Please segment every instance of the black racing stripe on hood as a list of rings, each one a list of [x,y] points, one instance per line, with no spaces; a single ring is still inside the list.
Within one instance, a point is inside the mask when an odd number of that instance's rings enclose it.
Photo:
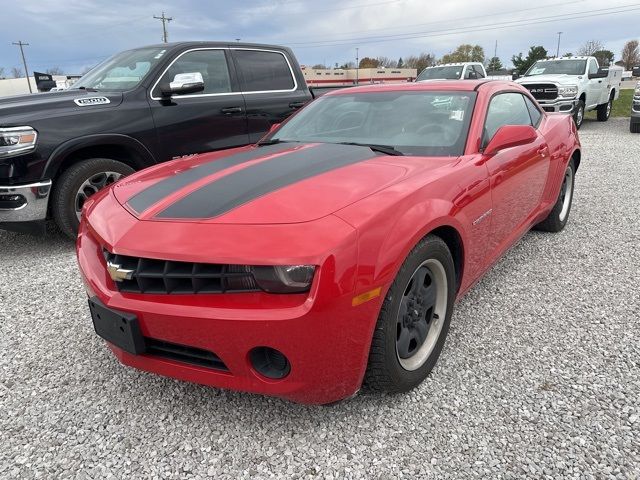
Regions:
[[[179,190],[196,181],[230,167],[253,160],[257,159],[266,155],[274,154],[292,148],[292,144],[283,143],[283,144],[266,145],[209,162],[158,182],[147,188],[139,192],[129,199],[127,203],[132,209],[139,213],[144,211],[167,196]]]
[[[264,195],[302,180],[346,166],[373,158],[377,155],[366,147],[331,144],[320,144],[313,147],[297,150],[251,166],[223,177],[195,191],[171,205],[157,215],[157,218],[213,218]]]

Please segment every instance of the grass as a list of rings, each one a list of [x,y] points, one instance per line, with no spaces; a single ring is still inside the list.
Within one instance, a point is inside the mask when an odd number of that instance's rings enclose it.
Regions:
[[[622,89],[620,92],[619,98],[613,102],[613,106],[611,114],[611,117],[629,117],[631,112],[631,106],[634,90],[632,89]],[[585,118],[590,119],[596,119],[596,110],[586,113]]]

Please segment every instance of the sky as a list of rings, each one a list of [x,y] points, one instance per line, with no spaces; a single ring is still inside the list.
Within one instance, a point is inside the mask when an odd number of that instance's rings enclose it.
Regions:
[[[19,49],[11,43],[20,40],[30,44],[24,48],[29,70],[43,71],[58,66],[66,73],[79,73],[121,50],[162,42],[162,23],[152,17],[163,12],[174,19],[168,24],[169,41],[193,40],[240,41],[287,45],[293,49],[300,63],[333,65],[355,60],[357,47],[360,58],[383,56],[396,59],[425,52],[441,56],[463,43],[479,44],[484,48],[487,58],[493,56],[496,40],[498,56],[507,67],[513,54],[527,51],[530,45],[543,45],[551,54],[556,52],[558,31],[562,31],[560,53],[575,52],[588,40],[599,40],[620,59],[620,51],[627,40],[640,37],[640,4],[629,0],[605,2],[593,0],[538,0],[534,2],[515,2],[511,0],[450,0],[436,2],[424,0],[200,0],[127,2],[119,0],[20,0],[4,6],[0,20],[0,68],[4,67],[6,76],[14,66],[23,67]]]

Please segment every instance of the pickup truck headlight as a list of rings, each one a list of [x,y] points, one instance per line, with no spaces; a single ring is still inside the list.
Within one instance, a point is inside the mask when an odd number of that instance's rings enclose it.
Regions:
[[[292,293],[305,292],[309,290],[315,273],[315,266],[311,265],[290,265],[286,266],[255,266],[251,268],[256,282],[260,288],[269,293]]]
[[[31,127],[26,126],[24,127],[18,127],[0,128],[0,158],[13,156],[33,150],[35,148],[37,140],[37,132]]]
[[[575,85],[569,85],[567,86],[560,86],[558,90],[559,95],[565,97],[575,97],[578,93],[578,87]]]

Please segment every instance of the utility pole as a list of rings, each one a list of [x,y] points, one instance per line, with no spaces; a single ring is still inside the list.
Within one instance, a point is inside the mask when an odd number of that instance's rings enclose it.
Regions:
[[[11,44],[19,46],[21,53],[22,58],[26,77],[29,88],[29,92],[33,94],[32,89],[29,79],[29,74],[25,57],[24,53],[23,46],[27,46],[30,44],[26,43],[21,42],[23,41],[17,41],[19,42],[14,42]]]
[[[556,58],[560,58],[559,57],[560,42],[561,36],[563,32],[557,32],[558,36],[557,50],[556,54]]]
[[[494,58],[497,57],[497,50],[498,42],[496,39],[495,43],[494,52]]]
[[[360,48],[356,47],[356,85],[358,85],[359,81],[359,49]]]
[[[152,18],[161,20],[163,25],[163,42],[166,43],[168,42],[167,25],[167,23],[173,20],[173,18],[171,17],[166,17],[164,12],[162,12],[162,16],[155,16]]]

